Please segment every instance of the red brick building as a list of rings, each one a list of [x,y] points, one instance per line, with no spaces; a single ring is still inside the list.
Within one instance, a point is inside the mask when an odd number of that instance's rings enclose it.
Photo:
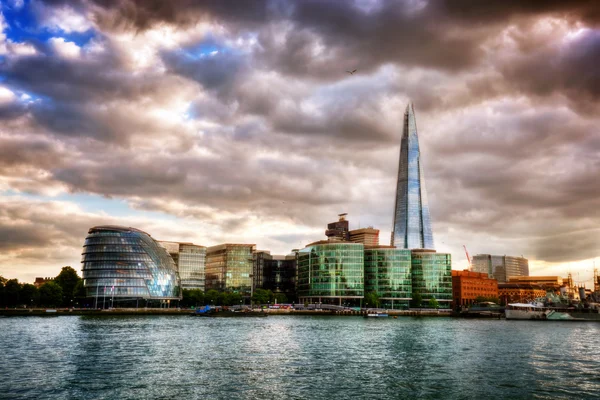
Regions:
[[[497,279],[489,278],[487,273],[472,272],[467,270],[460,271],[452,270],[453,307],[472,305],[477,297],[493,297],[498,298],[498,284]]]

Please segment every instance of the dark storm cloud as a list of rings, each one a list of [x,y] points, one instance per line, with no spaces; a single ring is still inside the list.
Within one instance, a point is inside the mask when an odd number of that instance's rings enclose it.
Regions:
[[[53,7],[71,7],[84,16],[91,15],[95,36],[76,57],[66,58],[50,41],[31,41],[37,54],[7,54],[0,63],[1,84],[17,95],[0,107],[0,188],[31,193],[48,188],[100,195],[127,201],[134,210],[160,211],[183,221],[201,222],[256,243],[258,239],[243,234],[266,221],[281,223],[282,229],[264,233],[277,244],[317,240],[301,232],[317,232],[340,211],[351,211],[352,220],[389,230],[403,112],[409,99],[415,103],[434,229],[445,241],[467,239],[474,252],[485,252],[487,245],[553,262],[594,256],[594,228],[600,221],[592,211],[600,208],[598,111],[599,13],[594,1],[429,1],[344,2],[340,1],[100,1],[48,2],[40,17]],[[46,215],[12,205],[21,214],[4,217],[34,230],[49,229],[55,245],[63,238],[77,252],[88,227],[108,222],[97,216],[71,215],[57,207]],[[37,239],[22,237],[22,228],[15,228],[15,248]],[[0,234],[5,235],[12,224],[0,222]],[[32,95],[31,101],[16,100],[21,93]],[[76,233],[68,233],[70,220],[76,221]],[[578,240],[576,247],[561,244]],[[288,226],[302,229],[287,233]],[[345,72],[357,68],[353,76]]]
[[[253,1],[244,6],[237,0],[207,0],[200,2],[192,0],[183,0],[175,2],[166,2],[158,0],[139,1],[127,0],[93,0],[89,3],[95,4],[95,17],[98,24],[105,29],[132,29],[138,31],[148,29],[160,23],[167,23],[184,27],[196,23],[200,20],[208,20],[220,23],[226,21],[235,24],[258,24],[266,22],[269,17],[280,8],[278,5],[279,1]]]
[[[549,43],[545,46],[512,57],[499,65],[507,80],[518,89],[524,92],[541,96],[548,96],[554,93],[560,93],[568,97],[577,109],[590,113],[597,113],[600,100],[600,48],[600,30],[588,30],[583,32],[577,37],[565,43]]]

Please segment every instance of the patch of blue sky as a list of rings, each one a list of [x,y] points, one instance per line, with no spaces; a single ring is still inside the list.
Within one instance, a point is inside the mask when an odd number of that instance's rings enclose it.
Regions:
[[[27,1],[25,6],[19,8],[13,7],[6,3],[2,3],[0,10],[4,16],[5,21],[8,26],[4,32],[9,40],[16,42],[24,42],[39,41],[46,42],[53,37],[63,37],[67,42],[72,42],[81,47],[85,45],[98,34],[91,28],[84,32],[74,32],[76,31],[66,32],[60,28],[52,29],[46,27],[40,26],[38,19]]]
[[[115,217],[143,217],[166,221],[176,221],[179,219],[172,215],[156,211],[149,211],[133,209],[126,200],[115,198],[108,198],[100,195],[79,193],[71,194],[66,193],[56,196],[46,196],[23,192],[14,191],[9,189],[0,192],[0,197],[17,197],[29,199],[37,201],[63,201],[77,204],[83,211],[91,213],[103,213]]]
[[[217,42],[214,38],[210,37],[198,43],[190,46],[188,46],[182,49],[182,53],[186,55],[188,58],[195,59],[199,59],[213,55],[215,52],[222,53],[228,52],[229,50],[227,47],[223,46]]]
[[[111,216],[120,217],[146,217],[154,219],[176,221],[177,217],[165,213],[154,211],[139,210],[132,208],[126,200],[117,198],[110,198],[98,195],[90,194],[74,193],[76,194],[62,194],[53,198],[53,200],[73,202],[79,205],[85,212],[96,213],[103,212]]]

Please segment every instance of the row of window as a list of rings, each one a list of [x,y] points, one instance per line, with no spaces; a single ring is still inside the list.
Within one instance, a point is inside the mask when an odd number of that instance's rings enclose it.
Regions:
[[[152,258],[148,255],[144,253],[92,253],[88,254],[84,254],[82,257],[82,262],[95,261],[106,261],[110,260],[119,261],[131,261],[152,263],[153,262]]]

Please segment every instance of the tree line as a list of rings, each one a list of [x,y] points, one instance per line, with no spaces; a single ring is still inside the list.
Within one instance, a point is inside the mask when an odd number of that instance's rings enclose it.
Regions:
[[[21,283],[16,279],[6,279],[0,275],[0,307],[19,308],[25,307],[29,308],[34,307],[74,307],[85,298],[85,290],[83,286],[83,281],[72,267],[67,266],[62,268],[60,273],[53,279],[42,284],[39,288],[32,284],[26,283]]]

